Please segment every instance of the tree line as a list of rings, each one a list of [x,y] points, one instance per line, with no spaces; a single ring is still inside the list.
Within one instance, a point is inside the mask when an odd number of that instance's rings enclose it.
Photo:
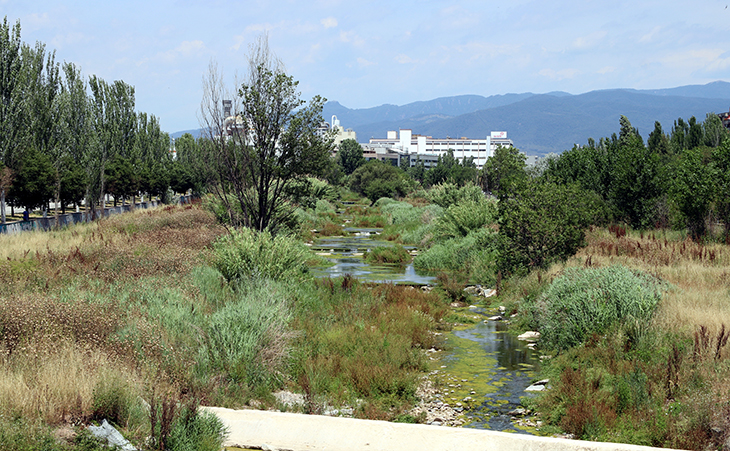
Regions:
[[[79,67],[72,63],[56,61],[55,51],[47,50],[45,44],[39,42],[32,46],[21,41],[20,23],[10,26],[6,16],[0,27],[0,212],[5,223],[5,205],[28,209],[45,208],[53,201],[63,212],[68,205],[87,205],[93,216],[107,193],[117,199],[134,198],[139,192],[153,196],[164,196],[171,185],[182,190],[186,189],[185,183],[173,182],[172,177],[177,171],[171,155],[171,141],[169,135],[160,129],[159,119],[153,115],[135,111],[135,88],[121,80],[108,82],[94,75],[84,77]]]

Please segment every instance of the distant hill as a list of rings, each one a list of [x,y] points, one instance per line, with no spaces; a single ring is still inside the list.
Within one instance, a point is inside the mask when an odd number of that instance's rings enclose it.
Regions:
[[[594,91],[579,95],[557,92],[546,94],[529,93],[487,97],[475,96],[460,96],[443,98],[401,106],[387,105],[365,109],[349,109],[336,102],[327,102],[322,115],[327,121],[334,113],[345,128],[356,130],[359,142],[366,142],[372,137],[385,137],[388,130],[412,129],[413,133],[438,137],[458,137],[481,138],[493,131],[506,131],[517,147],[531,155],[561,152],[577,144],[585,144],[590,136],[597,140],[619,131],[618,118],[624,114],[646,139],[654,127],[654,122],[659,121],[666,133],[670,131],[674,121],[679,117],[687,119],[693,115],[702,121],[709,112],[722,112],[730,110],[730,83],[719,81],[708,84],[655,90],[616,89]]]
[[[180,138],[183,134],[189,133],[196,139],[200,137],[202,132],[201,129],[192,129],[190,130],[186,130],[175,132],[170,134],[171,138],[176,139]]]

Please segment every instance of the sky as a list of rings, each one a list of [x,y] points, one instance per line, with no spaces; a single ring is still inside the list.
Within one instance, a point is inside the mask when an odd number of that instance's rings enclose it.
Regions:
[[[40,41],[56,53],[56,60],[75,63],[87,77],[93,74],[107,81],[122,80],[135,87],[136,109],[159,117],[163,131],[172,132],[199,128],[198,113],[203,93],[203,78],[214,61],[232,88],[235,74],[245,74],[250,44],[266,32],[271,50],[284,62],[287,72],[297,80],[304,100],[319,95],[350,108],[367,108],[387,103],[399,105],[453,95],[472,94],[486,96],[510,93],[564,91],[577,94],[599,89],[629,88],[658,89],[730,79],[730,0],[597,1],[591,0],[424,1],[400,0],[354,1],[320,0],[271,2],[251,0],[111,1],[0,0],[0,15],[13,24],[20,20],[22,41],[32,45]]]

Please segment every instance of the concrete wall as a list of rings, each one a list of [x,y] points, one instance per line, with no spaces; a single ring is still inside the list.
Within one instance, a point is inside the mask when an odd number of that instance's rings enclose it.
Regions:
[[[46,218],[33,218],[28,221],[0,224],[0,233],[11,234],[37,230],[46,231],[60,228],[83,222],[91,222],[91,213],[81,212],[79,213],[70,213],[63,215],[59,215],[57,222],[55,216],[50,216]],[[107,208],[97,211],[97,218],[101,217],[105,217],[130,211],[131,205],[126,205]],[[135,204],[134,208],[140,208],[144,209],[158,206],[159,202],[154,201],[150,202],[144,202]],[[190,196],[181,196],[179,202],[181,204],[188,203],[192,200]]]
[[[217,415],[230,430],[225,445],[266,449],[348,451],[535,451],[606,451],[611,450],[634,451],[659,449],[633,445],[593,442],[542,437],[473,429],[396,423],[321,416],[250,410],[235,410],[213,407],[203,408]]]

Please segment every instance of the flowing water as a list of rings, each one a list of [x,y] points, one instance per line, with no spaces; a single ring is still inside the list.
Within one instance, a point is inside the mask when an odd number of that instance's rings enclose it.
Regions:
[[[363,260],[363,255],[371,249],[381,246],[393,246],[391,242],[377,240],[382,229],[372,228],[345,228],[344,230],[352,235],[341,237],[325,237],[316,240],[312,246],[312,250],[319,255],[327,258],[332,266],[315,268],[313,270],[314,275],[318,277],[341,277],[348,274],[362,280],[379,283],[392,282],[398,284],[429,285],[436,278],[426,273],[415,270],[412,262],[406,266],[396,265],[370,265]],[[414,247],[403,246],[410,251]]]
[[[466,427],[515,432],[532,433],[530,428],[515,425],[515,410],[522,407],[522,397],[533,396],[525,390],[534,379],[539,369],[539,353],[529,348],[526,342],[519,340],[507,331],[507,324],[499,321],[483,321],[486,316],[484,310],[471,308],[470,314],[480,319],[476,324],[450,332],[447,336],[447,353],[441,361],[438,376],[442,382],[444,402],[455,405],[460,402],[470,408],[464,412],[469,422]],[[464,403],[465,398],[470,400]]]
[[[439,367],[434,373],[441,383],[443,401],[452,405],[462,404],[457,409],[466,408],[465,415],[470,422],[466,427],[515,432],[531,432],[529,428],[516,426],[510,413],[521,406],[521,398],[529,395],[525,390],[534,379],[539,365],[539,355],[527,347],[527,343],[517,340],[515,336],[507,332],[507,326],[504,322],[484,321],[488,315],[482,308],[469,308],[469,315],[476,319],[476,324],[450,332],[446,335],[448,350],[439,362]],[[340,277],[348,274],[369,282],[388,282],[419,285],[432,284],[435,278],[431,275],[416,271],[411,262],[408,266],[390,265],[371,265],[363,261],[363,255],[369,250],[379,246],[392,246],[390,242],[377,240],[381,229],[355,228],[345,228],[350,235],[345,237],[326,237],[316,240],[311,247],[314,252],[328,259],[331,266],[314,268],[313,273],[319,277]]]

